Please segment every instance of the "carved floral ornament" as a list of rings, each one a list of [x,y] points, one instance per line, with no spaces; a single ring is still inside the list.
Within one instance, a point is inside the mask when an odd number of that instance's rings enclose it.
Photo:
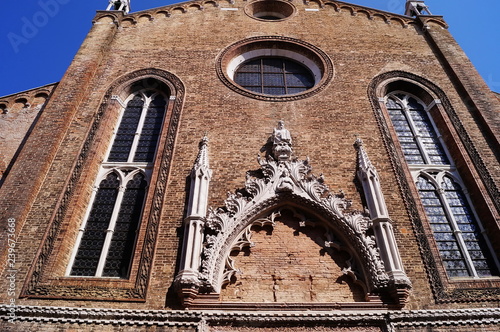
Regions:
[[[390,260],[396,257],[400,260],[396,245],[383,239],[388,234],[378,235],[377,229],[389,230],[389,237],[393,236],[391,225],[380,225],[391,221],[387,218],[373,220],[365,214],[357,211],[347,211],[352,203],[345,198],[343,193],[332,193],[324,182],[323,176],[313,176],[309,159],[303,160],[293,157],[292,138],[281,120],[269,140],[270,147],[265,157],[257,156],[261,168],[257,171],[247,172],[245,188],[229,194],[224,207],[208,209],[206,216],[195,215],[187,216],[185,223],[184,241],[180,271],[174,283],[185,305],[189,306],[199,296],[220,294],[222,287],[239,271],[230,255],[232,251],[253,246],[250,229],[254,225],[262,226],[267,225],[273,226],[282,209],[290,210],[302,220],[298,223],[301,227],[318,225],[325,229],[324,240],[324,250],[344,250],[350,255],[342,271],[363,287],[367,300],[372,295],[391,294],[395,304],[404,305],[412,285],[401,268],[393,269],[394,264]],[[196,197],[207,197],[209,177],[205,177],[205,186],[196,169],[200,168],[199,162],[193,169],[191,181],[191,189]],[[200,147],[200,155],[207,155],[206,137]],[[189,206],[188,211],[199,210]],[[189,204],[200,201],[190,199]],[[315,215],[309,219],[304,215]],[[366,154],[360,146],[360,153]]]

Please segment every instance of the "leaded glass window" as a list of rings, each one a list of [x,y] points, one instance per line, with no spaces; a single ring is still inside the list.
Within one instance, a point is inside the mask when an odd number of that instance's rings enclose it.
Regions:
[[[399,94],[388,96],[386,104],[387,108],[400,142],[406,159],[409,164],[435,164],[446,165],[450,163],[431,121],[423,103],[416,100],[416,98],[405,94]]]
[[[128,103],[125,109],[117,132],[107,161],[114,162],[127,162],[135,139],[136,133],[138,130],[139,122],[143,111],[144,101],[140,95],[136,95]]]
[[[137,162],[149,162],[153,161],[159,136],[161,129],[165,112],[166,102],[164,97],[158,94],[151,102],[148,107],[145,119],[143,124],[139,141],[135,152],[134,161]]]
[[[416,179],[416,185],[442,261],[448,276],[452,278],[463,277],[489,277],[493,275],[498,275],[498,262],[492,252],[491,245],[471,204],[461,185],[460,177],[447,153],[445,145],[428,111],[429,107],[416,97],[404,92],[390,93],[386,98],[386,108],[402,148],[404,156]]]
[[[73,276],[128,278],[129,270],[146,195],[146,190],[163,124],[167,106],[167,98],[160,92],[148,89],[137,91],[129,97],[125,104],[114,135],[106,161],[101,164],[96,188],[91,199],[91,205],[86,218],[81,227],[67,274]]]
[[[110,162],[151,162],[153,161],[164,117],[166,105],[166,99],[161,94],[141,93],[137,93],[127,104],[114,139],[107,161]]]
[[[450,176],[444,176],[439,187],[432,183],[432,178],[427,178],[423,176],[418,176],[417,185],[423,205],[431,226],[442,260],[447,272],[450,277],[467,277],[471,276],[486,277],[494,275],[497,271],[489,254],[489,250],[485,245],[486,241],[481,233],[480,228],[474,215],[460,186]]]
[[[89,216],[85,226],[85,230],[71,270],[71,275],[78,276],[94,276],[96,273],[102,250],[106,236],[106,232],[111,220],[119,190],[120,182],[117,174],[113,172],[108,175],[100,184]]]
[[[314,77],[307,67],[292,60],[285,58],[265,57],[249,60],[238,67],[235,73],[234,81],[244,88],[253,92],[269,95],[285,95],[301,93],[313,87],[315,82]]]
[[[103,276],[116,277],[126,276],[128,272],[128,267],[132,254],[132,250],[134,246],[135,236],[141,214],[147,184],[145,177],[142,173],[137,173],[133,178],[128,181],[126,189],[124,193],[119,212],[111,239],[109,250],[103,272]]]

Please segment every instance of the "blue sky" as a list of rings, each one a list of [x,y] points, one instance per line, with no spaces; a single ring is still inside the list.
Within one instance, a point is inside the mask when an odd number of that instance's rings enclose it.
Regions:
[[[3,79],[0,82],[0,96],[3,96],[59,81],[73,58],[90,28],[96,10],[106,10],[108,0],[3,0],[0,6],[3,13],[0,35],[0,72]],[[425,0],[433,15],[443,15],[450,26],[450,30],[492,90],[500,92],[500,21],[497,16],[500,11],[500,1],[496,0],[471,1],[467,0]],[[405,0],[352,0],[347,2],[397,13],[403,13]],[[132,12],[163,6],[180,1],[164,0],[131,0]]]

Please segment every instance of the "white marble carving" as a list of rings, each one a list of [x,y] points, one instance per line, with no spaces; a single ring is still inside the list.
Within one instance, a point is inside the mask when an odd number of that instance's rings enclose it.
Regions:
[[[109,4],[107,8],[107,10],[116,10],[123,11],[127,14],[129,13],[130,9],[130,0],[109,0]]]
[[[210,209],[206,222],[206,226],[210,231],[206,238],[201,269],[201,277],[212,292],[219,293],[223,284],[227,279],[224,274],[227,258],[234,244],[245,228],[252,224],[254,219],[259,216],[274,211],[276,206],[286,200],[303,205],[318,212],[330,221],[331,227],[343,233],[358,257],[362,257],[362,263],[366,273],[370,289],[385,288],[390,280],[386,272],[375,242],[368,233],[372,225],[370,219],[358,212],[344,212],[352,204],[344,196],[342,192],[337,194],[331,193],[325,184],[322,176],[314,176],[308,159],[301,161],[290,157],[282,159],[282,154],[274,153],[267,158],[258,158],[260,166],[260,175],[247,175],[245,190],[239,191],[235,194],[229,193],[224,208]],[[284,143],[283,137],[290,137],[281,122],[273,134],[273,153],[275,149],[275,142]],[[291,138],[284,141],[291,150]]]
[[[391,279],[399,283],[411,285],[411,284],[404,271],[403,266],[395,238],[392,226],[392,222],[389,216],[386,204],[376,169],[370,160],[363,146],[362,140],[358,138],[355,143],[358,153],[358,165],[357,176],[362,185],[366,203],[368,207],[369,212],[376,241],[380,250],[381,258],[384,263],[385,269]]]
[[[181,289],[184,288],[197,288],[201,286],[199,275],[200,266],[206,215],[209,189],[209,185],[212,173],[209,166],[208,149],[208,138],[205,136],[200,143],[199,152],[196,160],[190,174],[190,183],[189,198],[187,210],[187,216],[184,222],[184,234],[182,254],[180,264],[180,271],[176,278],[177,287]]]
[[[193,169],[180,272],[176,279],[176,283],[185,299],[195,298],[198,293],[209,294],[220,293],[222,286],[239,272],[230,256],[231,251],[252,246],[250,227],[254,225],[273,225],[282,208],[299,207],[310,214],[320,216],[326,230],[324,249],[334,248],[349,251],[350,257],[344,272],[355,280],[362,282],[367,294],[389,293],[400,303],[404,303],[411,285],[402,269],[389,218],[384,217],[387,222],[381,224],[381,217],[388,215],[383,201],[373,202],[380,205],[375,215],[380,217],[372,220],[362,213],[348,210],[351,204],[342,191],[335,193],[330,192],[322,175],[316,176],[312,174],[312,168],[308,159],[302,160],[292,157],[292,142],[290,132],[284,128],[284,123],[280,121],[271,138],[272,146],[265,159],[259,155],[258,160],[261,168],[257,171],[247,172],[245,188],[228,194],[224,207],[214,209],[210,208],[205,218],[205,213],[210,175],[206,146],[206,141],[202,142],[198,158]],[[364,170],[372,170],[370,162],[365,153],[362,158]],[[304,217],[298,225],[303,228],[311,222]],[[378,196],[375,194],[369,197],[378,198],[382,197],[380,191]],[[341,243],[336,240],[337,235],[342,238]],[[381,190],[375,185],[371,190]]]

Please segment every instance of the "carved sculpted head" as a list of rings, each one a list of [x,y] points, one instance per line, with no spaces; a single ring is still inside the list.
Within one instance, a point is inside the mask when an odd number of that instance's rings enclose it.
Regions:
[[[290,132],[285,128],[284,121],[278,121],[278,127],[273,130],[273,134],[272,139],[273,143],[273,147],[272,149],[274,158],[278,161],[285,161],[289,160],[293,152],[292,147],[292,140]]]

